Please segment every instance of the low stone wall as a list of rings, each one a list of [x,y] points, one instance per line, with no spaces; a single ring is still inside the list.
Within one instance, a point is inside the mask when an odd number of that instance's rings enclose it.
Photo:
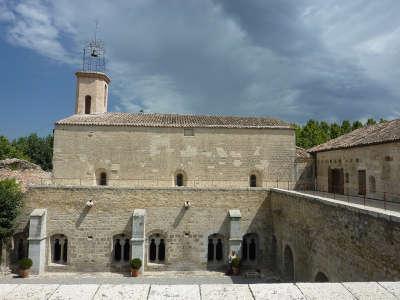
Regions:
[[[146,249],[148,249],[148,239],[151,234],[159,234],[166,241],[166,266],[156,266],[168,269],[204,269],[210,267],[207,263],[207,254],[208,236],[217,232],[223,236],[224,261],[227,259],[230,227],[228,209],[239,209],[242,216],[240,223],[242,235],[255,232],[259,238],[257,253],[259,266],[265,265],[268,259],[266,238],[272,234],[266,216],[268,212],[267,203],[268,190],[261,188],[229,189],[157,188],[70,187],[33,187],[26,193],[24,213],[18,221],[17,233],[26,230],[30,213],[37,208],[47,209],[47,251],[47,270],[107,271],[120,266],[113,264],[113,237],[124,233],[124,239],[130,239],[132,235],[132,214],[135,209],[146,209],[145,229]],[[68,240],[68,262],[66,266],[51,265],[51,239],[52,235],[65,235]],[[94,200],[94,206],[88,209],[85,204],[89,200]],[[184,201],[190,201],[190,209],[184,208]]]
[[[287,273],[290,268],[287,264],[289,260],[285,255],[285,247],[289,246],[293,255],[294,281],[314,281],[319,272],[324,273],[330,281],[364,281],[387,280],[400,280],[400,213],[386,212],[380,209],[367,208],[357,205],[320,197],[307,195],[298,192],[272,189],[270,197],[271,201],[271,211],[273,223],[273,230],[276,240],[276,257],[278,269],[284,274],[290,277]]]

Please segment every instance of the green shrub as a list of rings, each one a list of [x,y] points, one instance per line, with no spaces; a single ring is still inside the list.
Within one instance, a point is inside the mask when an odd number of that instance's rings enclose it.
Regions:
[[[142,264],[142,263],[141,259],[137,258],[135,258],[130,261],[130,265],[132,269],[136,269],[139,270],[141,268]]]
[[[31,259],[29,258],[24,258],[20,260],[19,259],[18,264],[20,269],[25,270],[30,269],[33,263]]]
[[[238,257],[234,257],[236,258],[233,258],[231,264],[232,262],[232,267],[237,268],[241,267],[240,266],[240,259]]]

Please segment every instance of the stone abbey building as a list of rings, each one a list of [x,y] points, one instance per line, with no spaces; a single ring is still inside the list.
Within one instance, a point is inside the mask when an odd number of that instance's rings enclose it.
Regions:
[[[339,152],[325,151],[329,145],[343,141],[338,139],[311,150],[312,156],[302,149],[296,148],[294,129],[286,122],[269,118],[107,112],[108,94],[110,80],[105,73],[85,71],[76,73],[77,83],[75,114],[57,122],[54,129],[53,178],[29,187],[25,195],[23,212],[17,221],[18,225],[14,238],[12,255],[14,260],[28,256],[33,259],[33,271],[39,273],[46,271],[128,271],[130,258],[142,258],[144,270],[225,270],[229,251],[236,251],[241,258],[242,268],[251,270],[274,269],[289,281],[327,281],[400,280],[400,213],[348,203],[292,190],[307,189],[331,182],[325,172],[344,161],[347,172],[351,173],[350,183],[355,184],[354,174],[360,168],[369,168],[366,174],[378,176],[371,168],[378,152],[367,160],[356,147],[340,157]],[[383,155],[393,157],[389,160],[379,156],[384,171],[387,162],[394,175],[398,167],[398,142],[394,140],[394,148]],[[364,165],[351,163],[351,153],[362,159]],[[382,182],[376,181],[378,189]]]
[[[185,270],[225,268],[229,251],[240,253],[244,267],[260,269],[271,264],[271,226],[267,217],[266,198],[270,187],[290,188],[294,185],[296,152],[294,129],[288,124],[279,120],[268,118],[107,112],[109,79],[106,74],[98,72],[76,72],[77,84],[75,114],[55,123],[54,135],[53,175],[50,184],[32,186],[26,194],[25,211],[19,222],[19,231],[15,237],[16,257],[28,254],[34,261],[34,270],[38,272],[46,270],[106,271],[111,270],[127,270],[129,258],[139,257],[143,260],[145,269]]]

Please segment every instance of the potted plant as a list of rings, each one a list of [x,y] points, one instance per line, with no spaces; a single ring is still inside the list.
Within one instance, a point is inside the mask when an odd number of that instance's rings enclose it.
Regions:
[[[25,278],[29,276],[29,272],[33,262],[32,261],[30,258],[24,258],[18,261],[19,269],[18,267],[18,272],[20,276],[20,277]]]
[[[137,277],[139,275],[139,271],[142,265],[142,263],[141,259],[137,258],[135,258],[130,261],[131,271],[131,276],[133,277]]]
[[[234,275],[239,275],[240,271],[240,258],[236,257],[234,258],[233,258],[231,263],[232,265],[233,276]]]

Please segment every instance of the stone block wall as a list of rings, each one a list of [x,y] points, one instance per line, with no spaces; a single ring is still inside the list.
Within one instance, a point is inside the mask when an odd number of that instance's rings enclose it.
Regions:
[[[384,280],[400,280],[400,214],[379,212],[375,209],[360,208],[353,205],[324,198],[307,195],[297,192],[272,189],[270,195],[273,232],[277,242],[276,265],[281,272],[285,273],[285,262],[284,255],[286,244],[290,247],[294,257],[294,281],[314,281],[318,272],[324,273],[330,281],[361,281]]]
[[[207,250],[208,236],[215,233],[221,234],[224,238],[224,261],[228,255],[228,243],[230,226],[228,213],[229,209],[239,209],[242,216],[240,223],[242,234],[255,233],[259,236],[258,258],[258,266],[265,266],[269,259],[266,237],[270,235],[269,219],[265,217],[268,213],[266,198],[269,192],[263,188],[231,189],[156,188],[141,188],[136,189],[103,187],[33,187],[26,193],[24,212],[18,221],[19,226],[17,232],[25,230],[29,215],[35,208],[47,208],[47,270],[107,271],[120,266],[113,264],[113,237],[123,233],[127,239],[132,237],[132,214],[135,209],[146,209],[145,229],[146,249],[148,249],[148,236],[159,233],[166,241],[166,263],[164,268],[173,270],[180,269],[207,269]],[[68,242],[68,262],[66,266],[51,265],[51,236],[56,235],[66,235]],[[90,200],[94,201],[93,207],[88,208],[85,203]],[[184,209],[184,201],[190,201],[190,209]]]
[[[78,126],[56,125],[54,137],[53,173],[55,182],[60,185],[96,185],[96,174],[106,171],[109,185],[125,187],[174,187],[176,173],[183,173],[186,187],[248,187],[250,174],[257,174],[257,186],[290,188],[294,180],[295,138],[293,129],[239,129],[217,128],[193,128],[194,136],[184,136],[184,128],[165,128],[110,126]]]
[[[317,171],[316,175],[317,181],[317,189],[324,191],[328,191],[328,169],[343,169],[344,178],[344,194],[357,195],[359,191],[358,178],[358,170],[366,170],[366,197],[380,199],[385,199],[400,202],[400,189],[399,185],[400,177],[400,143],[396,143],[389,143],[360,147],[320,152],[316,153],[316,157]]]

